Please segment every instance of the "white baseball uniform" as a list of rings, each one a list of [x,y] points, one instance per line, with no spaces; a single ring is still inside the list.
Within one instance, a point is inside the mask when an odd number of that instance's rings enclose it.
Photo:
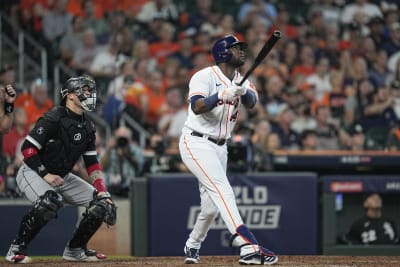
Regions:
[[[235,234],[237,227],[244,224],[237,207],[234,193],[226,174],[227,168],[227,150],[226,139],[229,139],[236,122],[241,102],[241,98],[237,97],[231,102],[219,100],[217,104],[211,111],[200,114],[195,114],[189,104],[187,118],[182,133],[179,145],[180,153],[183,161],[188,168],[197,178],[199,182],[199,186],[201,202],[201,211],[198,217],[195,225],[190,235],[186,245],[192,248],[199,249],[206,236],[209,229],[219,212],[231,234]],[[232,85],[234,81],[237,81],[241,79],[239,72],[235,71],[235,78],[231,80],[223,74],[219,67],[215,66],[205,68],[194,74],[190,81],[188,98],[198,95],[208,97]],[[247,79],[243,85],[257,95],[255,88]]]

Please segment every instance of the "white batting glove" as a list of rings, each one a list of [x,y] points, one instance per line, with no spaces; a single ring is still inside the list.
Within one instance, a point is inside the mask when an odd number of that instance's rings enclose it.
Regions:
[[[247,90],[247,88],[243,86],[241,86],[237,84],[236,84],[231,87],[233,87],[233,91],[235,96],[241,96],[246,94]]]
[[[232,87],[227,87],[229,88],[224,88],[224,89],[219,91],[218,94],[218,99],[225,101],[233,101],[235,99],[235,95],[233,89],[232,91]]]

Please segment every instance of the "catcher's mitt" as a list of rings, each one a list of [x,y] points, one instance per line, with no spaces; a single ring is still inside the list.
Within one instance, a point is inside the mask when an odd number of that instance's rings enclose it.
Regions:
[[[111,196],[108,192],[100,196],[97,196],[97,205],[101,206],[104,209],[105,213],[103,221],[108,225],[115,225],[117,217],[117,206],[113,203],[111,203],[111,204],[107,202],[107,198],[111,200]]]

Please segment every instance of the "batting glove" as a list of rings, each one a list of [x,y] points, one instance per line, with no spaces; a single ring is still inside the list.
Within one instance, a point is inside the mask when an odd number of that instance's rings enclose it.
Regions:
[[[225,101],[233,101],[235,99],[235,95],[232,87],[227,87],[229,88],[224,88],[224,89],[219,91],[218,94],[218,99]]]

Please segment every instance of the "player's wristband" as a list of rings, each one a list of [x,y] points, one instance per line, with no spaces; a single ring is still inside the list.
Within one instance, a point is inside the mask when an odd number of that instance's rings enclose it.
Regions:
[[[4,102],[4,105],[5,113],[8,114],[12,113],[14,110],[14,103],[12,103]]]
[[[102,178],[98,178],[96,179],[95,179],[92,185],[95,187],[98,192],[107,192],[107,191],[106,187]]]
[[[204,104],[207,106],[208,110],[212,110],[217,104],[219,100],[218,97],[218,93],[216,93],[204,99]]]
[[[247,90],[246,94],[242,96],[241,97],[242,102],[246,107],[251,108],[255,105],[257,101],[257,97],[256,97],[255,93],[250,90]]]

